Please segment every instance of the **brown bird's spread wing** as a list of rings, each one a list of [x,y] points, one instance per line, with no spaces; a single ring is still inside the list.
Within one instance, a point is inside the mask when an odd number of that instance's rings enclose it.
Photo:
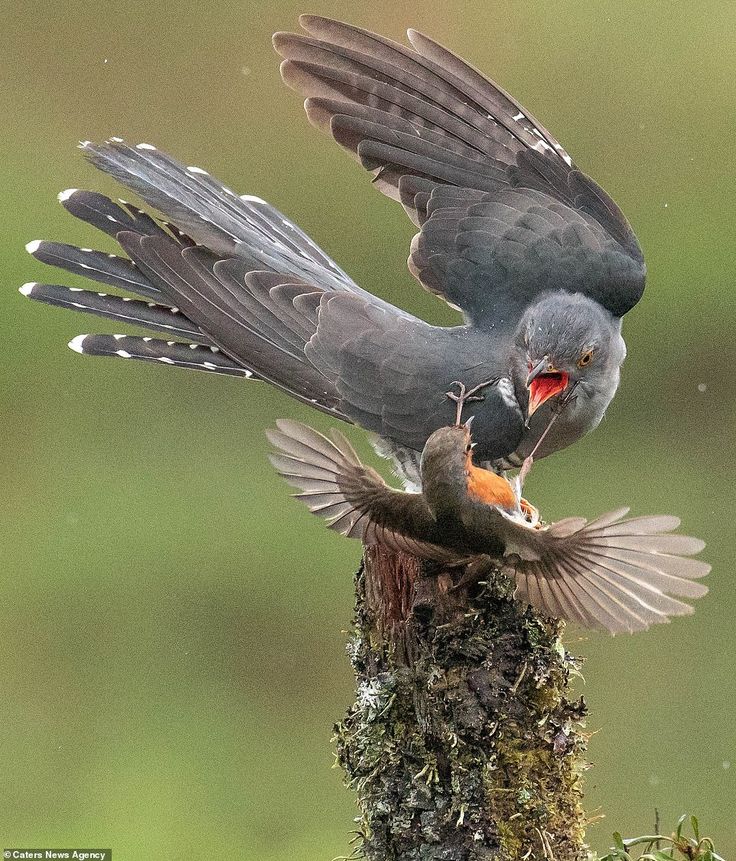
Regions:
[[[443,537],[423,495],[394,490],[372,469],[363,465],[345,437],[333,428],[331,440],[299,422],[278,420],[278,430],[267,431],[269,440],[280,452],[271,456],[271,461],[284,478],[303,492],[296,495],[315,513],[327,519],[330,527],[350,537],[361,538],[367,544],[378,543],[422,558],[454,563],[483,553],[483,547],[500,540],[505,547],[504,560],[517,584],[516,596],[543,613],[592,628],[631,633],[694,611],[692,607],[677,598],[698,598],[707,593],[707,588],[697,581],[711,570],[707,563],[690,558],[705,547],[701,540],[671,532],[681,524],[678,518],[664,515],[627,518],[628,508],[618,509],[589,522],[582,518],[568,518],[537,530],[505,515],[495,506],[472,503],[467,517],[462,517],[468,532],[468,552],[443,547]]]
[[[474,322],[490,319],[513,323],[529,298],[548,288],[587,293],[618,316],[638,302],[644,287],[645,268],[640,246],[623,213],[601,187],[575,167],[569,155],[547,130],[499,86],[443,46],[413,30],[408,32],[411,48],[353,26],[309,14],[299,19],[307,34],[276,33],[274,47],[284,58],[281,74],[288,85],[307,97],[305,107],[310,122],[330,135],[373,174],[375,187],[400,202],[421,231],[414,239],[408,267],[425,287],[461,309]]]
[[[392,549],[440,562],[454,562],[461,558],[458,553],[427,541],[419,540],[421,536],[431,537],[436,530],[436,523],[422,495],[391,489],[376,471],[362,464],[348,440],[337,430],[331,429],[331,440],[309,427],[296,421],[279,419],[276,430],[267,430],[267,438],[279,452],[269,456],[272,463],[287,481],[302,491],[294,495],[306,504],[312,512],[326,519],[329,527],[349,537],[362,539],[365,544],[382,544]]]
[[[689,557],[702,551],[705,543],[695,538],[671,533],[681,524],[678,518],[669,516],[647,516],[624,519],[629,509],[623,508],[588,522],[578,517],[562,520],[543,530],[534,530],[510,523],[507,532],[507,553],[517,553],[520,561],[508,560],[514,566],[518,597],[550,615],[564,618],[587,627],[603,628],[613,633],[643,630],[656,623],[668,622],[670,617],[692,613],[694,608],[674,597],[697,598],[707,593],[707,587],[695,581],[709,573],[711,565]]]

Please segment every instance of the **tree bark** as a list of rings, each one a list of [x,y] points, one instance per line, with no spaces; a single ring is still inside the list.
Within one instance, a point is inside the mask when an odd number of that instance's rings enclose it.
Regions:
[[[582,861],[586,858],[580,779],[585,763],[584,700],[573,702],[567,696],[568,681],[577,661],[565,651],[558,637],[563,624],[540,618],[513,600],[511,580],[490,564],[447,569],[377,547],[369,547],[356,578],[355,632],[350,649],[357,682],[356,701],[336,730],[338,758],[357,797],[360,812],[356,855],[375,861],[516,861],[527,859]]]

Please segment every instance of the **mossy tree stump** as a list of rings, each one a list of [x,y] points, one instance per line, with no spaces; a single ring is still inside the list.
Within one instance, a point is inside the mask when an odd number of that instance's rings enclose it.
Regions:
[[[584,766],[585,737],[580,729],[586,704],[567,699],[568,679],[577,664],[559,642],[561,624],[541,619],[512,600],[510,580],[493,567],[444,569],[409,556],[374,547],[367,549],[356,582],[356,614],[351,656],[357,679],[357,700],[336,730],[338,757],[360,807],[358,855],[374,861],[520,861],[527,858],[578,861],[586,858],[580,779]]]

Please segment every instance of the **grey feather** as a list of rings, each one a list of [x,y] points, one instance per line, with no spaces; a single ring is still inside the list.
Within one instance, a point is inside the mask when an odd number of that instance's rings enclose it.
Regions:
[[[173,341],[164,341],[156,338],[120,335],[101,335],[92,334],[76,336],[69,345],[72,349],[84,355],[105,356],[159,363],[175,367],[244,378],[259,379],[252,371],[232,361],[216,348],[195,344]]]
[[[75,288],[69,288],[65,286],[34,283],[25,287],[25,295],[33,299],[53,306],[79,310],[101,317],[166,333],[173,337],[190,339],[209,346],[215,346],[214,342],[175,308],[153,302],[148,302]]]

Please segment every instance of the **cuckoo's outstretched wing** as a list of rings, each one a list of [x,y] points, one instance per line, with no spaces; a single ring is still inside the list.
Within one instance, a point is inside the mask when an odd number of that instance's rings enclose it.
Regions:
[[[503,327],[512,333],[527,306],[547,289],[583,293],[620,317],[638,301],[644,288],[644,265],[640,257],[632,256],[589,212],[550,197],[546,192],[536,188],[504,188],[492,193],[437,185],[430,191],[421,230],[412,241],[408,267],[427,289],[446,298],[478,326]],[[534,159],[544,160],[549,158],[535,154]]]
[[[645,268],[639,244],[623,213],[601,187],[575,167],[567,152],[542,125],[495,83],[447,49],[417,31],[409,30],[410,48],[348,24],[308,14],[299,19],[307,34],[276,33],[273,44],[284,59],[281,72],[286,83],[307,97],[305,107],[311,123],[328,133],[374,175],[374,184],[387,195],[400,201],[421,232],[414,240],[409,266],[422,284],[465,312],[475,322],[516,319],[524,301],[545,289],[560,288],[587,293],[618,316],[638,302],[644,287]]]

